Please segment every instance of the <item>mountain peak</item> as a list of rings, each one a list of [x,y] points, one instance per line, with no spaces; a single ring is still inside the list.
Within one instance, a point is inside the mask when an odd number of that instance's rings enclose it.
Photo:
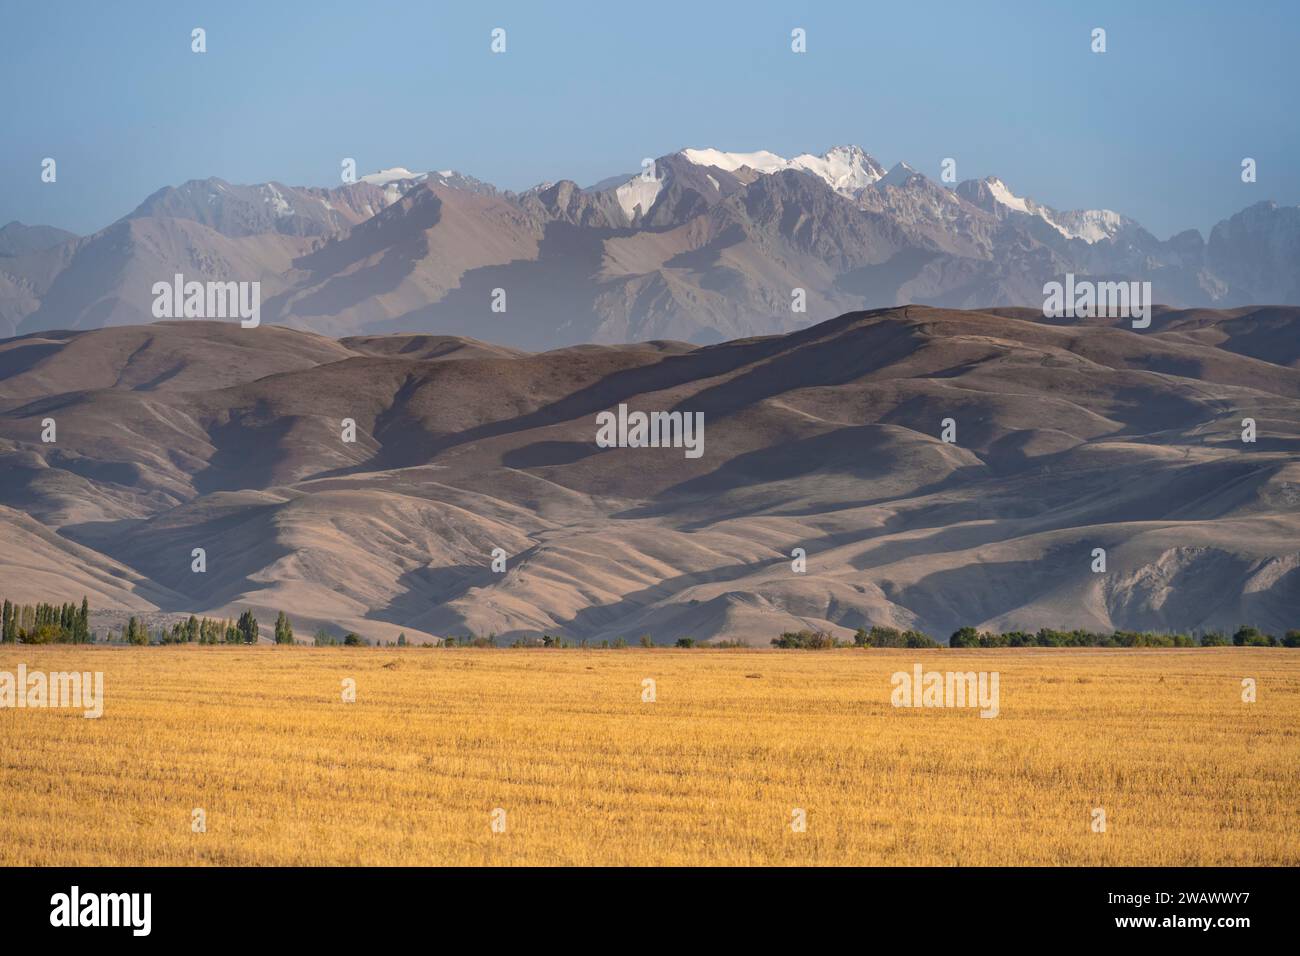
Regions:
[[[1001,205],[1013,210],[1024,213],[1031,212],[1030,205],[1025,199],[1014,194],[1001,179],[995,176],[988,176],[983,182],[987,187],[993,200]]]
[[[809,173],[821,179],[838,192],[851,196],[882,178],[885,173],[880,164],[860,147],[855,145],[834,146],[823,154],[802,153],[789,160],[767,150],[744,153],[723,151],[711,148],[690,148],[682,150],[678,155],[697,165],[712,166],[731,172],[747,167],[761,173],[773,173],[788,169]]]
[[[685,148],[679,154],[696,165],[713,166],[729,172],[745,167],[761,172],[774,172],[788,167],[789,161],[778,155],[765,150],[750,152],[728,152],[710,148]]]
[[[885,175],[879,178],[877,185],[884,186],[903,187],[914,176],[922,175],[907,163],[899,161]]]

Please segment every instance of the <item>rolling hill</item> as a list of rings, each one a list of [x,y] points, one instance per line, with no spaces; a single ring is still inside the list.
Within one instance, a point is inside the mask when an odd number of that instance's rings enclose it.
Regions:
[[[464,337],[420,334],[331,337],[288,328],[188,321],[27,334],[0,343],[0,594],[25,601],[91,598],[96,607],[229,614],[251,606],[264,621],[285,609],[303,634],[323,625],[385,640],[471,633],[510,637],[558,632],[575,639],[738,639],[762,645],[785,628],[919,627],[944,639],[957,626],[1170,629],[1300,627],[1300,308],[1160,310],[1143,333],[1097,321],[1069,326],[1025,311],[978,312],[910,306],[848,313],[802,330],[702,346],[668,340],[528,352]],[[704,414],[704,454],[689,459],[680,448],[597,447],[596,414],[619,407]],[[191,572],[191,550],[205,548],[207,572]],[[1257,441],[1242,442],[1242,419],[1256,420]],[[1107,571],[1092,572],[1093,549],[1106,549]],[[495,548],[507,555],[505,574],[490,568]],[[41,441],[44,420],[55,420],[56,442]],[[806,572],[792,570],[795,548],[807,552]],[[345,418],[355,422],[356,442],[342,441]],[[943,441],[944,419],[951,419],[956,441]]]

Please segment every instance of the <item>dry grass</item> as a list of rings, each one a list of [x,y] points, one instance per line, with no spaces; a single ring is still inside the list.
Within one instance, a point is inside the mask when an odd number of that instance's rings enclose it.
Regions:
[[[71,711],[0,710],[0,864],[1297,864],[1300,856],[1300,652],[1268,649],[751,652],[747,651],[513,651],[266,648],[107,648],[3,646],[0,670],[103,670],[106,686],[105,716],[90,721]],[[1001,716],[983,720],[970,711],[892,709],[889,676],[916,661],[930,669],[997,670],[1001,675]],[[507,811],[507,832],[491,833],[488,817],[497,806]],[[808,831],[793,834],[789,824],[795,806],[807,810]],[[1259,702],[1242,703],[1240,681],[1258,679]],[[1090,832],[1092,808],[1106,808],[1107,833]],[[206,809],[208,832],[191,833],[191,809]],[[641,681],[656,679],[658,701],[641,702]],[[341,701],[341,681],[356,679],[358,701]]]

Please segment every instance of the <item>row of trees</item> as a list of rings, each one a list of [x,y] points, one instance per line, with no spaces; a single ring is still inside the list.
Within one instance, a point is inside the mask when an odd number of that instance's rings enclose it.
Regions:
[[[949,639],[949,646],[959,648],[1034,647],[1170,647],[1251,646],[1300,647],[1300,630],[1289,630],[1281,639],[1250,626],[1242,626],[1230,637],[1218,632],[1197,635],[1126,631],[1099,633],[1082,630],[1064,631],[1043,628],[1035,632],[1014,631],[1005,633],[982,632],[972,627],[959,628]],[[774,647],[812,650],[851,646],[873,648],[931,648],[943,646],[921,631],[874,626],[870,630],[858,628],[851,644],[823,631],[804,630],[784,633],[770,642]]]
[[[5,643],[27,643],[34,644],[57,643],[88,643],[92,638],[89,628],[89,611],[87,598],[83,596],[80,608],[72,603],[57,605],[45,603],[19,605],[5,599],[0,607],[0,639]]]
[[[802,630],[793,632],[785,632],[770,642],[777,648],[815,650],[842,647],[912,648],[933,648],[941,645],[925,633],[915,630],[901,630],[874,625],[870,630],[859,628],[851,642],[842,640],[825,631]]]
[[[981,632],[972,627],[959,628],[950,638],[950,646],[968,648],[983,647],[1158,647],[1271,646],[1300,647],[1300,630],[1290,630],[1282,638],[1262,632],[1252,626],[1240,626],[1230,638],[1221,632],[1210,632],[1198,635],[1176,633],[1142,632],[1117,630],[1109,633],[1090,632],[1085,630],[1061,631],[1045,628],[1033,633],[1018,631],[1003,633]]]
[[[257,620],[251,612],[246,610],[237,620],[206,618],[201,619],[191,614],[187,620],[174,622],[169,628],[165,626],[152,633],[137,617],[131,616],[122,632],[122,639],[131,645],[164,644],[184,644],[189,643],[207,645],[256,643],[259,631]],[[107,639],[112,640],[114,632],[110,631]]]
[[[997,634],[967,626],[952,633],[948,645],[959,648],[1036,647],[1174,647],[1247,646],[1300,647],[1300,629],[1289,630],[1280,638],[1250,626],[1240,626],[1230,637],[1220,632],[1191,634],[1126,631],[1098,632],[1042,628],[1035,632],[1015,631]],[[0,606],[0,639],[5,643],[87,643],[96,639],[89,629],[89,602],[84,595],[81,604],[15,604],[6,599]],[[259,625],[251,610],[245,610],[236,621],[193,616],[152,633],[135,615],[130,618],[121,635],[128,644],[252,644],[258,641]],[[845,647],[920,649],[942,646],[922,631],[876,626],[858,629],[851,643],[822,630],[787,631],[770,641],[774,647],[812,650]],[[589,645],[587,640],[569,641],[559,636],[545,635],[539,638],[519,638],[511,647],[588,648],[626,648],[629,642],[621,638]],[[339,638],[320,628],[313,637],[315,646],[368,646],[372,642],[351,631]],[[444,647],[498,647],[496,636],[467,635],[443,638]],[[297,644],[292,624],[283,610],[277,616],[273,630],[275,644]],[[693,638],[679,638],[674,645],[680,649],[696,646]],[[656,646],[648,633],[637,640],[640,646],[648,648]],[[404,632],[399,635],[394,646],[409,645]],[[739,642],[726,642],[712,646],[745,646]]]

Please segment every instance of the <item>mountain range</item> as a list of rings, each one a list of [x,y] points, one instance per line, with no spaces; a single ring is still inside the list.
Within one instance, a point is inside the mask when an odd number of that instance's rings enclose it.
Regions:
[[[294,328],[190,320],[27,333],[0,345],[0,594],[27,602],[80,600],[129,613],[289,614],[301,635],[320,627],[381,640],[495,633],[502,640],[548,633],[579,639],[735,639],[762,645],[785,629],[824,628],[844,637],[858,626],[918,627],[944,639],[954,628],[1232,629],[1244,622],[1279,632],[1300,624],[1300,308],[1159,309],[1143,332],[1108,320],[1046,321],[1039,310],[964,311],[906,306],[853,312],[795,331],[702,345],[662,338],[635,344],[582,344],[541,352],[428,332],[333,338]],[[154,196],[149,207],[205,217],[139,215],[113,227],[124,244],[169,238],[154,263],[201,235],[221,235],[230,254],[300,244],[318,295],[342,307],[341,275],[383,299],[370,267],[392,280],[387,309],[453,255],[463,263],[500,241],[562,243],[627,264],[669,254],[677,230],[735,229],[730,261],[769,262],[755,236],[790,236],[824,261],[857,262],[827,234],[900,242],[904,229],[796,169],[702,166],[681,158],[681,174],[631,217],[639,223],[688,222],[665,230],[593,224],[626,214],[627,193],[559,185],[505,200],[486,187],[422,181],[382,207],[388,183],[365,183],[317,197],[279,190],[287,214],[264,220],[258,192],[234,191],[220,207],[185,191]],[[618,408],[703,414],[705,442],[699,459],[671,447],[598,447],[597,415]],[[477,224],[482,245],[390,264],[392,232],[404,223],[412,250],[433,242],[443,224],[463,237]],[[1131,229],[1121,220],[1030,211],[1005,214],[1017,229]],[[995,236],[1002,223],[956,193],[933,197]],[[99,236],[54,247],[73,272]],[[827,170],[848,189],[874,171],[860,161]],[[686,177],[714,178],[727,197],[706,201]],[[121,304],[84,300],[90,315],[122,319]],[[307,309],[312,296],[282,292],[283,308]],[[339,315],[380,308],[360,297]],[[878,201],[901,203],[912,194],[883,192]],[[78,290],[55,283],[65,302]]]
[[[263,321],[343,337],[398,331],[480,337],[525,350],[670,339],[699,344],[792,331],[850,311],[919,303],[948,308],[1042,307],[1044,284],[1065,276],[1151,281],[1155,301],[1179,308],[1300,304],[1300,208],[1260,202],[1215,225],[1207,239],[1193,229],[1161,241],[1128,217],[1109,210],[1058,210],[1016,193],[997,177],[965,181],[948,188],[902,162],[887,170],[858,146],[786,159],[772,153],[685,149],[586,188],[567,180],[512,193],[451,170],[417,173],[397,166],[330,189],[199,180],[161,189],[120,220],[85,238],[13,223],[0,230],[0,336],[63,328],[81,330],[151,321],[152,285],[182,273],[187,280],[260,281]]]

